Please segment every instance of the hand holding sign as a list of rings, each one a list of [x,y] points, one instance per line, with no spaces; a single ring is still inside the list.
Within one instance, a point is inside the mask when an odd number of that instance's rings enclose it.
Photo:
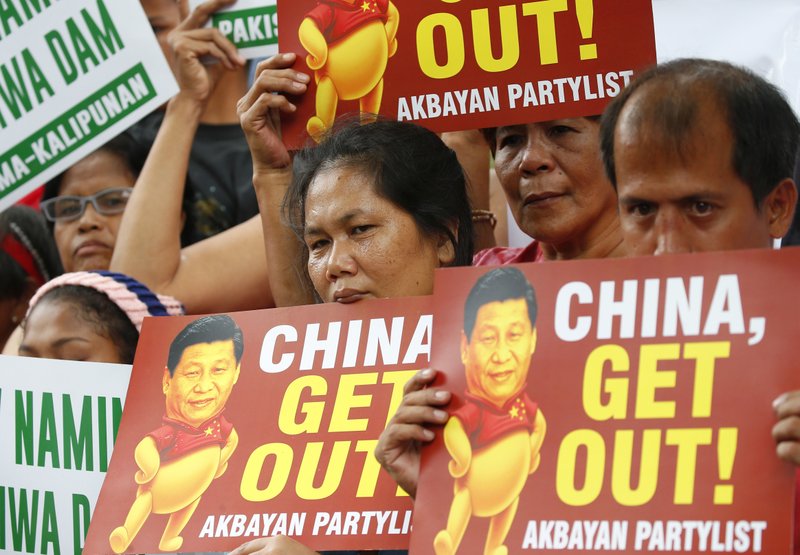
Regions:
[[[209,0],[196,8],[168,37],[176,62],[176,76],[182,92],[201,102],[207,101],[224,70],[234,70],[244,65],[245,61],[238,53],[235,47],[218,29],[202,27],[213,13],[222,7],[232,4],[236,0]],[[204,56],[212,58],[220,63],[207,64],[203,63]]]
[[[267,538],[262,538],[245,543],[230,553],[230,555],[268,555],[278,553],[285,555],[317,555],[316,552],[308,548],[296,541],[286,536],[281,535]]]
[[[772,434],[777,444],[776,449],[779,458],[795,465],[800,465],[800,390],[796,390],[781,395],[774,403],[774,409],[779,421],[773,428]]]
[[[293,113],[297,107],[288,100],[285,94],[301,94],[305,92],[310,79],[309,75],[290,69],[296,59],[296,55],[292,53],[276,55],[260,63],[256,70],[256,77],[250,90],[238,103],[237,109],[251,152],[256,174],[259,168],[270,170],[284,168],[290,164],[289,155],[282,141],[280,126],[280,112]]]
[[[403,400],[381,436],[375,451],[375,456],[384,468],[408,494],[415,498],[420,465],[420,450],[423,442],[430,442],[435,436],[428,426],[445,424],[448,417],[447,413],[439,408],[448,404],[450,400],[450,393],[444,390],[427,388],[434,380],[437,373],[429,368],[416,373],[405,385]]]

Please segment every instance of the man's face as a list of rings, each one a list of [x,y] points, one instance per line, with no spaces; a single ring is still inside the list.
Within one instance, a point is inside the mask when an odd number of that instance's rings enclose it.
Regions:
[[[694,127],[684,145],[684,156],[680,155],[648,128],[648,123],[634,123],[632,116],[641,100],[636,93],[622,111],[616,130],[614,148],[621,226],[628,250],[632,255],[643,255],[769,247],[773,238],[781,237],[787,230],[788,222],[775,209],[775,195],[785,195],[787,191],[778,187],[757,208],[750,188],[735,172],[733,166],[733,136],[726,121],[710,101],[700,101]],[[779,204],[794,201],[778,198]]]
[[[531,325],[525,298],[491,302],[480,307],[477,313],[476,321],[469,341],[462,333],[461,356],[465,369],[468,391],[472,394],[500,407],[520,392],[525,385],[532,355],[536,345],[536,331]]]
[[[163,378],[163,391],[166,397],[166,412],[168,417],[196,427],[220,413],[224,407],[239,376],[239,366],[236,362],[233,339],[190,345],[184,351],[171,378],[167,368]]]

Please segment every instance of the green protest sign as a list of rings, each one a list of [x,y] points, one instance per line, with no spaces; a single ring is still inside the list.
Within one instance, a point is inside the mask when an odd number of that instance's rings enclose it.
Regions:
[[[213,14],[209,24],[218,29],[236,46],[240,54],[246,58],[268,57],[278,52],[278,24],[276,0],[238,0],[235,4]],[[204,0],[190,0],[190,7],[194,8]]]
[[[110,460],[121,416],[131,368],[126,365],[92,363],[0,356],[0,502],[0,553],[80,554],[93,509]]]
[[[10,0],[0,4],[0,175],[0,209],[14,202],[111,138],[166,101],[178,88],[153,34],[138,0],[76,0],[69,2]]]

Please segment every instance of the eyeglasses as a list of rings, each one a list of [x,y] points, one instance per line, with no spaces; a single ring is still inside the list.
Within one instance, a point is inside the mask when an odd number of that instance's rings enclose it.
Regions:
[[[121,187],[105,189],[93,195],[87,196],[60,196],[41,202],[40,207],[46,218],[52,222],[65,222],[78,219],[84,214],[87,204],[91,202],[96,212],[103,215],[113,215],[122,213],[132,192],[132,187]]]

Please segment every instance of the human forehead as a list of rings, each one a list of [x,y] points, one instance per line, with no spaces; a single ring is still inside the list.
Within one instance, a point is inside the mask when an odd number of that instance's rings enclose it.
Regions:
[[[316,223],[329,220],[344,221],[362,213],[375,210],[386,210],[399,209],[392,203],[377,192],[373,178],[367,175],[362,169],[348,166],[336,166],[320,170],[310,182],[305,202],[305,218],[307,227],[314,227]]]
[[[36,342],[44,344],[52,344],[64,342],[65,338],[85,338],[93,335],[102,336],[93,324],[83,314],[75,302],[68,299],[49,298],[45,296],[35,305],[26,319],[23,332],[25,342]]]
[[[524,298],[516,298],[499,301],[491,301],[480,306],[476,315],[476,327],[504,325],[525,324],[529,326],[531,324],[526,301]]]
[[[126,161],[120,156],[114,153],[106,151],[97,151],[82,159],[67,170],[62,178],[59,188],[59,196],[71,195],[88,196],[109,188],[131,186],[135,183],[135,178]]]
[[[183,351],[180,359],[178,363],[179,367],[198,364],[201,365],[212,364],[216,362],[225,360],[229,361],[235,359],[234,341],[231,339],[202,343],[198,343],[187,346]]]
[[[557,125],[589,127],[599,127],[599,121],[593,118],[582,117],[576,118],[566,118],[542,121],[543,122],[533,122],[525,124],[518,124],[505,126],[501,126],[496,129],[496,134],[499,135],[503,133],[516,132],[531,132],[546,129]]]

